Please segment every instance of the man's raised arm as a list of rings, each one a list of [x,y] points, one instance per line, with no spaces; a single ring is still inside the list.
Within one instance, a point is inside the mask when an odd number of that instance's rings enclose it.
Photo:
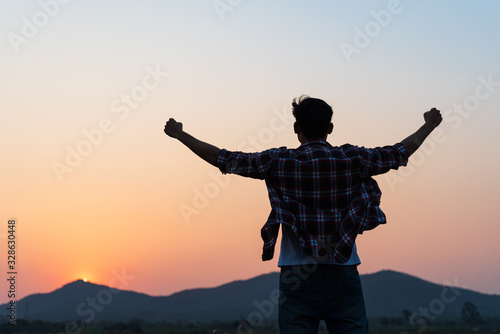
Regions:
[[[405,139],[400,143],[404,145],[408,153],[408,156],[412,155],[420,146],[431,132],[441,123],[442,117],[439,110],[433,108],[429,111],[424,113],[424,117],[425,123],[416,132]]]
[[[212,145],[199,140],[195,138],[182,130],[182,123],[176,121],[171,117],[167,122],[164,129],[165,134],[173,138],[176,138],[201,158],[216,167],[217,167],[217,159],[220,149]]]

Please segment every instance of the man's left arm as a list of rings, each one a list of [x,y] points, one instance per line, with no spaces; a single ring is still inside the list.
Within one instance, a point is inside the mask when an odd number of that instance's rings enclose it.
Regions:
[[[212,145],[199,140],[184,131],[182,123],[176,121],[171,117],[167,122],[164,129],[164,133],[173,138],[177,139],[186,146],[198,156],[212,165],[217,167],[217,160],[220,150],[220,149]]]

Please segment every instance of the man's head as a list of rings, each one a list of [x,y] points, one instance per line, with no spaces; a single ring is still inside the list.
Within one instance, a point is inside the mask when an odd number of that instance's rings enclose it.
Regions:
[[[333,125],[331,121],[333,113],[332,108],[325,102],[323,100],[302,95],[301,97],[294,99],[292,104],[293,108],[293,114],[296,120],[294,127],[295,133],[297,133],[301,142],[312,139],[326,139],[327,135],[333,131]]]

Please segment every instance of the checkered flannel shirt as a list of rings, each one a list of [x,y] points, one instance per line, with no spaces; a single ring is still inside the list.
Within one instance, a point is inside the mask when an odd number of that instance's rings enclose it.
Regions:
[[[309,140],[296,149],[288,149],[284,147],[271,149],[258,153],[233,152],[223,149],[219,152],[217,164],[222,173],[230,173],[257,179],[264,179],[267,187],[272,209],[267,221],[261,230],[261,235],[264,242],[262,260],[272,260],[280,224],[288,224],[298,237],[302,251],[307,255],[318,258],[328,258],[338,263],[348,262],[357,235],[387,222],[385,215],[379,207],[381,192],[376,182],[371,176],[388,172],[391,169],[397,169],[401,166],[406,166],[408,155],[402,144],[369,149],[348,144],[336,147],[323,140]]]

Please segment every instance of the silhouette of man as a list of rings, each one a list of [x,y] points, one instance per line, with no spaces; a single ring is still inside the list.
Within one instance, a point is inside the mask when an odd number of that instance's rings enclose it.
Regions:
[[[281,250],[278,265],[281,269],[280,276],[279,327],[282,334],[318,333],[320,320],[324,320],[329,333],[368,333],[368,326],[361,283],[357,268],[360,263],[355,243],[356,235],[386,222],[385,216],[379,207],[381,192],[372,177],[406,165],[409,157],[416,151],[426,138],[443,121],[440,112],[434,108],[424,114],[424,124],[414,133],[395,145],[369,149],[348,144],[337,147],[330,145],[326,140],[333,130],[332,108],[322,100],[305,96],[293,100],[293,114],[296,120],[293,127],[301,145],[293,150],[285,147],[271,149],[257,153],[232,152],[201,141],[183,131],[182,124],[170,118],[163,131],[169,136],[176,138],[204,160],[220,169],[222,173],[232,173],[247,177],[265,180],[272,208],[270,215],[261,232],[264,243],[262,260],[270,260],[273,256],[280,224],[282,228]]]

